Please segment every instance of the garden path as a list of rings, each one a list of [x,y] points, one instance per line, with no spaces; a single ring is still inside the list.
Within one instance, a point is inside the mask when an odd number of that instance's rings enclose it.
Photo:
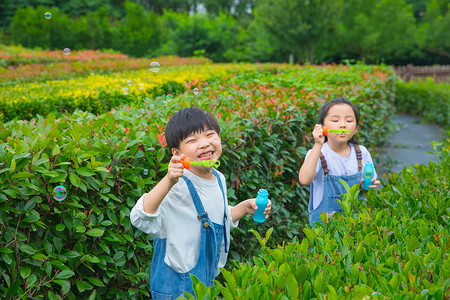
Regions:
[[[410,115],[400,114],[394,116],[394,122],[400,129],[388,137],[386,145],[380,149],[380,154],[385,156],[381,160],[391,162],[383,169],[377,170],[379,174],[393,172],[397,173],[407,166],[418,164],[427,164],[431,161],[438,162],[436,155],[428,153],[426,151],[434,151],[431,142],[434,141],[443,140],[446,134],[442,128],[434,124],[422,124],[418,116]]]

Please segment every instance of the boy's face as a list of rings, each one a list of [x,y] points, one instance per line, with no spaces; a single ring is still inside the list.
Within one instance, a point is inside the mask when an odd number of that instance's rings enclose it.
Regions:
[[[171,153],[178,156],[182,154],[191,159],[191,161],[212,160],[217,160],[220,158],[222,151],[221,139],[217,132],[211,129],[206,129],[201,132],[193,133],[183,140],[180,144],[179,149],[173,148]],[[201,167],[191,166],[191,168],[205,168]]]

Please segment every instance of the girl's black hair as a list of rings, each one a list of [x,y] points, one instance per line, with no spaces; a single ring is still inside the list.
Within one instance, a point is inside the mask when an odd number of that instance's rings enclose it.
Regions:
[[[188,107],[180,110],[173,115],[168,122],[165,129],[165,138],[169,149],[175,148],[179,150],[180,143],[191,134],[201,132],[205,130],[213,130],[220,134],[220,127],[217,121],[212,114],[198,107]]]
[[[358,110],[356,106],[349,100],[343,97],[339,97],[334,99],[333,99],[328,102],[322,106],[319,116],[319,122],[322,126],[324,124],[324,120],[328,114],[329,111],[332,106],[339,104],[345,104],[349,105],[352,109],[355,115],[357,127],[359,125],[359,121],[360,115]],[[359,143],[355,137],[354,135],[349,141],[349,143],[355,144],[359,144]],[[327,141],[327,137],[325,135],[325,141]]]

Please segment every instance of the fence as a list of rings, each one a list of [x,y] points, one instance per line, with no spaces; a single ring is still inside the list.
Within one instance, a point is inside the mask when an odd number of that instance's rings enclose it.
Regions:
[[[444,65],[422,66],[414,66],[410,64],[409,65],[403,66],[393,67],[396,74],[403,79],[407,81],[420,79],[419,78],[423,79],[426,77],[433,77],[435,80],[435,82],[440,82],[444,81],[446,82],[450,82],[450,65]]]

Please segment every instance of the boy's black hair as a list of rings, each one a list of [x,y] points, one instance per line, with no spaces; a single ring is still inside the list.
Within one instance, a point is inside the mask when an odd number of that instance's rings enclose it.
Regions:
[[[352,109],[355,115],[357,127],[359,123],[360,114],[356,106],[349,100],[343,97],[339,97],[334,99],[333,99],[328,102],[322,106],[319,116],[319,122],[322,126],[324,124],[324,120],[328,114],[329,111],[332,106],[339,104],[345,104],[349,105]],[[349,141],[349,143],[355,144],[359,144],[359,143],[355,137],[354,135]],[[325,135],[325,141],[327,141],[327,137]]]
[[[205,130],[213,130],[220,134],[220,127],[217,121],[212,114],[198,107],[188,107],[180,110],[173,115],[168,122],[165,129],[165,138],[169,149],[175,148],[179,150],[180,143],[191,134],[201,132]]]

